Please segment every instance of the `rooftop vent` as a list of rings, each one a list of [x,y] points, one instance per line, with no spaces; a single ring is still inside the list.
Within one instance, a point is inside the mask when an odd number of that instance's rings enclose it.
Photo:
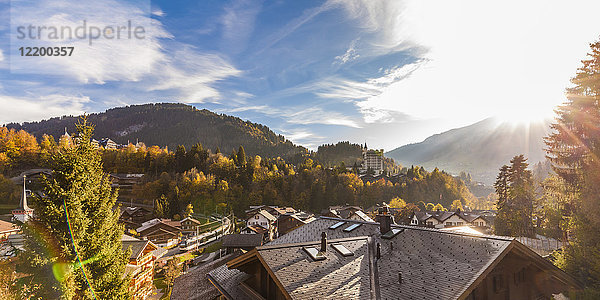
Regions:
[[[380,232],[382,235],[388,233],[391,229],[391,225],[395,223],[393,218],[390,214],[388,206],[384,204],[384,206],[378,209],[378,213],[377,217],[378,221],[380,224]]]
[[[333,230],[338,228],[346,223],[345,221],[340,221],[342,222],[338,222],[330,226],[329,229]]]
[[[355,224],[354,224],[344,229],[344,232],[350,232],[362,225],[361,223],[357,223]]]
[[[324,232],[322,232],[321,237],[321,247],[320,252],[326,252],[327,244],[327,234]]]

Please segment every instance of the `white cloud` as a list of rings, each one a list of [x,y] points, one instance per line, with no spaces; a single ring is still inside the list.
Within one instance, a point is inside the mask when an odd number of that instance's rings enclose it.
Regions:
[[[108,81],[136,81],[149,72],[154,64],[164,58],[160,39],[172,37],[164,29],[161,23],[150,18],[149,3],[147,8],[134,6],[122,1],[109,0],[82,3],[74,0],[45,0],[33,2],[23,1],[13,3],[11,15],[11,38],[13,45],[32,46],[74,46],[73,56],[57,57],[37,57],[33,60],[21,56],[12,51],[11,72],[59,75],[72,78],[82,83],[97,83],[102,84]],[[19,38],[17,26],[30,26],[28,25],[54,27],[64,34],[57,39],[50,39],[51,30],[33,32],[34,38],[41,32],[41,39]],[[84,21],[88,33],[94,27],[101,29],[112,27],[112,39],[102,38],[91,40],[74,38],[78,27],[83,28]],[[131,30],[121,28],[121,39],[116,38],[117,27],[122,26],[129,27],[131,23]],[[137,26],[144,29],[138,32],[139,40],[132,33]],[[79,30],[78,36],[83,36],[84,30]],[[74,33],[69,38],[68,28]]]
[[[139,26],[144,27],[143,39],[129,38],[124,30],[121,40],[101,38],[93,41],[91,47],[88,40],[34,40],[37,46],[46,45],[59,46],[74,45],[73,56],[61,57],[37,57],[33,59],[23,58],[12,52],[11,71],[17,73],[49,74],[76,80],[75,84],[103,84],[113,82],[126,89],[146,93],[150,91],[165,91],[169,96],[181,98],[181,102],[198,103],[210,100],[217,101],[222,95],[214,85],[218,82],[230,76],[237,76],[241,73],[223,55],[212,53],[205,53],[187,44],[176,42],[160,21],[152,19],[151,15],[164,16],[164,12],[158,8],[150,9],[150,2],[141,1],[135,2],[135,6],[125,1],[107,0],[84,4],[73,0],[45,0],[32,2],[27,0],[13,8],[19,10],[19,14],[11,20],[13,27],[17,25],[54,26],[58,28],[66,26],[73,28],[81,27],[85,19],[87,28],[94,26],[101,28],[132,24],[132,28]],[[16,31],[12,33],[13,42],[25,43],[17,38]]]
[[[220,99],[220,92],[211,85],[230,76],[238,76],[242,72],[238,70],[225,59],[217,54],[213,54],[199,53],[190,47],[184,47],[173,53],[172,58],[166,58],[156,63],[155,67],[146,82],[150,91],[178,90],[181,101],[189,103],[199,103],[208,100],[216,101]]]
[[[268,116],[283,118],[287,124],[306,125],[311,124],[334,125],[356,128],[360,128],[362,126],[357,122],[344,114],[337,112],[327,111],[320,107],[316,106],[306,108],[297,106],[295,107],[277,108],[266,105],[257,105],[253,106],[243,106],[231,109],[227,109],[228,113],[244,112],[249,111],[255,111]]]
[[[350,43],[349,47],[343,55],[337,56],[335,58],[335,63],[342,64],[343,64],[356,59],[361,56],[357,53],[356,48],[356,44],[358,40],[357,38]]]
[[[256,18],[261,9],[261,4],[250,0],[237,0],[225,8],[225,12],[221,18],[221,23],[223,26],[223,37],[225,42],[224,47],[226,51],[236,53],[242,52],[246,48],[247,42],[253,33]]]
[[[152,11],[152,15],[154,15],[160,17],[164,17],[165,15],[164,11],[159,8],[157,9],[156,9]]]
[[[0,111],[0,124],[4,124],[12,122],[36,121],[52,117],[66,115],[78,115],[84,113],[84,105],[90,102],[90,98],[86,96],[51,94],[48,95],[38,96],[13,97],[13,96],[0,95],[0,107],[3,107]]]
[[[510,114],[520,110],[526,118],[541,117],[550,114],[553,107],[563,101],[565,88],[588,50],[588,44],[596,40],[600,32],[600,20],[594,14],[600,7],[600,1],[515,1],[489,2],[473,0],[444,1],[388,1],[350,0],[333,2],[343,6],[349,18],[356,19],[365,31],[374,33],[369,41],[382,52],[415,49],[412,53],[422,60],[417,69],[408,76],[380,78],[387,81],[380,90],[358,104],[368,120],[371,111],[394,111],[403,112],[419,118],[454,118],[459,126],[491,115]],[[346,83],[340,87],[342,97],[348,97],[354,87],[362,97],[366,85],[369,93],[374,80]]]

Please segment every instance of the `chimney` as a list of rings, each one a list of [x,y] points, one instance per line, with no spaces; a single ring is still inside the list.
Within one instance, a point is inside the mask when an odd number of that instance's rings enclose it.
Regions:
[[[322,232],[321,237],[321,245],[320,252],[326,252],[327,240],[327,234],[324,232]]]
[[[382,235],[390,231],[391,229],[391,225],[395,223],[394,220],[393,216],[390,215],[389,209],[388,205],[384,203],[383,206],[378,209],[378,213],[377,218],[380,225],[380,232]]]

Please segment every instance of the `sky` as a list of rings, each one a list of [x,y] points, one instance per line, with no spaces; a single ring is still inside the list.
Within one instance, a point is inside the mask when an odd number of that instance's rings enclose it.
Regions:
[[[348,140],[388,151],[408,143],[418,142],[433,134],[468,125],[489,117],[497,117],[511,121],[537,120],[551,116],[553,108],[564,101],[564,91],[590,46],[600,35],[600,1],[565,1],[389,0],[263,1],[242,0],[224,1],[148,1],[0,0],[0,123],[32,121],[64,115],[100,112],[112,107],[155,102],[180,102],[264,124],[298,144],[314,149],[320,144]],[[129,22],[144,29],[143,39],[88,39],[66,38],[51,39],[48,35],[40,34],[41,38],[19,38],[19,25],[77,27],[84,19],[88,26],[102,28]],[[23,57],[18,49],[26,46],[74,46],[73,55],[68,57]]]

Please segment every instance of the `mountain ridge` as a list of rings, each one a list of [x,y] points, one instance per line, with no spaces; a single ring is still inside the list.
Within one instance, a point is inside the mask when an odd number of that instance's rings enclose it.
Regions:
[[[493,183],[499,167],[508,163],[513,156],[523,154],[528,158],[531,165],[545,160],[543,137],[550,133],[550,119],[539,123],[515,124],[500,121],[494,118],[488,118],[473,124],[432,135],[421,142],[408,144],[387,152],[385,155],[404,165],[421,165],[428,169],[438,168],[454,174],[464,171],[472,174],[474,180],[480,181],[489,184]]]
[[[150,104],[133,105],[108,109],[104,112],[88,114],[88,119],[95,127],[94,137],[98,139],[107,137],[118,143],[123,144],[130,142],[134,143],[138,140],[150,146],[156,145],[174,150],[179,145],[183,145],[188,149],[194,144],[199,142],[205,147],[214,151],[217,147],[226,154],[243,145],[247,154],[268,157],[290,157],[307,151],[304,147],[293,144],[282,135],[277,134],[264,125],[243,120],[237,117],[221,114],[217,114],[205,109],[199,109],[190,105],[174,103],[152,103]],[[39,139],[44,134],[52,135],[57,140],[66,130],[70,133],[75,132],[75,124],[80,116],[61,116],[35,122],[13,123],[6,124],[7,128],[22,129],[32,134]]]

